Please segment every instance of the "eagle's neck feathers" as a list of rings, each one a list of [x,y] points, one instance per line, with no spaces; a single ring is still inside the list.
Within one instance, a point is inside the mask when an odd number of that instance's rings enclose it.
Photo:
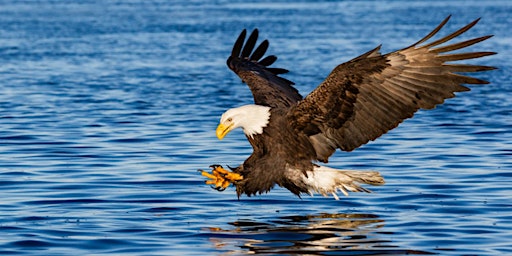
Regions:
[[[245,105],[247,112],[242,120],[241,126],[244,132],[248,137],[253,138],[254,135],[261,134],[263,133],[263,129],[267,126],[270,120],[270,107],[263,106],[257,105]]]

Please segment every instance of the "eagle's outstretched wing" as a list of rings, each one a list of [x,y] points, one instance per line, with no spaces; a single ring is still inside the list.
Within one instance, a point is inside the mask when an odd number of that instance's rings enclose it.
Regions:
[[[456,64],[447,62],[478,58],[496,53],[486,52],[448,53],[467,47],[485,40],[492,36],[484,36],[465,41],[442,46],[445,43],[467,31],[477,23],[479,19],[448,35],[430,43],[424,43],[435,35],[446,24],[450,17],[447,17],[444,21],[425,37],[409,47],[384,55],[379,54],[379,47],[336,67],[321,84],[289,112],[290,120],[298,131],[308,134],[317,152],[318,160],[326,162],[329,156],[338,148],[346,151],[350,151],[380,136],[395,127],[405,119],[411,117],[419,109],[430,109],[454,96],[454,92],[470,90],[461,84],[485,84],[489,82],[468,76],[457,74],[490,70],[495,69],[489,66]]]
[[[286,73],[289,71],[281,68],[274,68],[268,67],[278,59],[273,54],[262,59],[269,45],[268,40],[264,40],[255,50],[256,43],[258,38],[258,30],[255,29],[244,44],[247,31],[244,29],[239,36],[234,45],[231,55],[227,60],[228,67],[233,71],[248,85],[252,92],[254,98],[255,104],[273,107],[289,107],[295,104],[303,98],[296,89],[292,86],[294,83],[278,75]]]

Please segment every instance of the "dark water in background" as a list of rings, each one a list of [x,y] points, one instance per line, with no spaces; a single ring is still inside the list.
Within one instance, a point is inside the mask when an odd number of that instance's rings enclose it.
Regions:
[[[381,255],[390,254],[492,255],[512,254],[512,130],[511,43],[512,5],[509,1],[409,1],[300,2],[270,1],[254,3],[219,1],[6,1],[0,2],[0,254],[43,255],[202,255],[235,254]],[[354,194],[339,201],[318,196],[299,199],[280,187],[265,195],[237,200],[233,187],[222,193],[209,189],[195,170],[216,163],[235,166],[245,160],[251,150],[241,131],[234,132],[221,142],[216,140],[214,131],[220,115],[225,109],[252,102],[250,91],[224,65],[232,44],[241,29],[258,27],[263,37],[270,39],[270,53],[280,56],[277,66],[292,70],[286,77],[296,82],[303,95],[312,90],[334,66],[383,43],[383,53],[413,44],[449,14],[454,15],[447,28],[455,29],[480,16],[483,20],[466,36],[497,35],[474,49],[496,51],[500,54],[475,62],[501,68],[478,77],[492,81],[492,85],[478,86],[432,111],[423,111],[380,139],[351,153],[339,152],[331,158],[330,167],[378,170],[386,177],[387,185],[373,188],[375,194]]]

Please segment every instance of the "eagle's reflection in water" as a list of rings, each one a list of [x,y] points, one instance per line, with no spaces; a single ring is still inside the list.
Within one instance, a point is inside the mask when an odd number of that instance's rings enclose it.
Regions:
[[[257,254],[271,255],[276,254],[301,255],[418,255],[433,254],[429,252],[405,249],[392,245],[392,242],[383,238],[393,234],[380,230],[384,225],[384,221],[375,215],[367,214],[324,214],[315,215],[278,217],[264,222],[249,220],[240,220],[228,224],[233,225],[233,229],[210,228],[210,240],[218,250],[224,252],[224,255]]]

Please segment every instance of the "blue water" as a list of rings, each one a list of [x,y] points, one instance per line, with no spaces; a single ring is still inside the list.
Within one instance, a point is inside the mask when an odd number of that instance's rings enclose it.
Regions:
[[[239,255],[247,254],[370,255],[430,254],[449,255],[512,255],[512,60],[511,45],[512,3],[506,0],[476,1],[272,1],[120,1],[29,1],[5,0],[0,2],[0,254],[33,255]],[[498,55],[471,62],[495,66],[498,70],[477,75],[493,83],[483,86],[471,86],[472,90],[431,111],[422,111],[393,131],[351,153],[338,152],[330,160],[330,167],[379,170],[386,179],[387,185],[373,188],[374,194],[353,194],[338,201],[320,196],[297,198],[284,189],[276,188],[270,194],[238,200],[232,187],[221,193],[209,188],[196,170],[214,164],[237,166],[252,152],[241,131],[231,133],[223,142],[215,138],[214,131],[220,115],[225,109],[252,102],[250,91],[224,65],[233,43],[241,29],[258,27],[263,37],[270,39],[270,53],[280,56],[276,66],[292,70],[286,77],[296,82],[303,96],[316,87],[334,66],[383,43],[383,53],[412,44],[450,14],[454,15],[446,28],[455,29],[479,17],[481,21],[465,38],[490,34],[496,36],[473,49],[498,51]]]

